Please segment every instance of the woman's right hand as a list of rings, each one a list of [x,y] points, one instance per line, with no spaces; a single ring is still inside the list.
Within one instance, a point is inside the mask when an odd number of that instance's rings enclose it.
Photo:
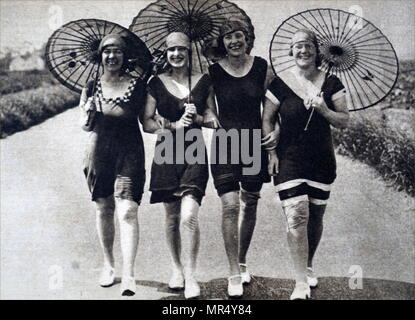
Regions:
[[[189,114],[188,115],[191,119],[192,117],[193,121],[197,114],[197,110],[195,105],[192,103],[186,103],[184,104],[185,108],[185,113]]]
[[[157,124],[160,128],[161,129],[169,129],[171,125],[170,121],[167,119],[163,117],[158,114],[155,114],[154,117],[154,119]]]
[[[96,107],[93,97],[89,97],[86,102],[82,105],[83,110],[86,112],[92,111],[96,111]]]
[[[175,128],[176,130],[186,128],[192,125],[193,123],[192,115],[186,111],[185,111],[181,118],[177,121],[173,124],[175,124]]]
[[[265,150],[270,151],[275,150],[277,146],[277,134],[275,130],[273,130],[267,135],[261,139],[261,148],[262,146]]]
[[[279,171],[278,166],[279,168],[279,160],[276,154],[274,153],[270,153],[270,155],[268,165],[268,172],[270,176],[277,176],[277,175]]]

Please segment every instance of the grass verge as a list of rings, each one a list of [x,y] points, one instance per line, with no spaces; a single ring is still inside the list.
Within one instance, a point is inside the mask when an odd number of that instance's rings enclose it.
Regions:
[[[79,96],[60,85],[45,87],[29,90],[21,91],[16,93],[0,96],[0,137],[4,138],[16,132],[22,131],[49,118],[78,104]]]
[[[344,129],[333,129],[333,139],[334,143],[337,147],[337,151],[341,154],[349,156],[371,166],[377,170],[380,174],[390,185],[395,187],[400,191],[405,191],[411,196],[415,197],[415,141],[406,134],[398,130],[390,128],[385,122],[376,122],[363,117],[352,117],[349,126]]]

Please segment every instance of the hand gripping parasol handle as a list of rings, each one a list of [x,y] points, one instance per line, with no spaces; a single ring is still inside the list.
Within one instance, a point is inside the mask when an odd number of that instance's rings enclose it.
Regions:
[[[322,88],[323,88],[328,77],[330,72],[333,65],[332,63],[329,63],[328,69],[325,75],[325,79],[324,80],[321,89],[320,94],[320,96],[322,92]],[[307,131],[308,129],[308,127],[314,112],[314,109],[313,106],[309,116],[308,120],[304,129],[304,131]]]

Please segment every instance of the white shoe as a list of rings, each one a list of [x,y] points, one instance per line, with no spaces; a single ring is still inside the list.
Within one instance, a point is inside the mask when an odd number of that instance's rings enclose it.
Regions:
[[[242,283],[245,284],[249,284],[251,280],[251,277],[249,271],[247,269],[247,265],[242,263],[239,263],[240,268],[241,267],[244,267],[245,269],[245,271],[243,272],[241,272]]]
[[[318,280],[312,268],[308,267],[307,268],[307,281],[310,288],[316,288],[318,284]]]
[[[173,290],[180,290],[184,288],[185,287],[185,283],[183,274],[181,271],[177,270],[173,270],[173,271],[172,275],[168,284],[168,287]]]
[[[114,284],[115,280],[115,271],[113,267],[105,266],[104,266],[101,272],[99,279],[99,285],[103,287],[108,287]]]
[[[184,297],[187,299],[193,299],[198,297],[199,295],[200,297],[200,288],[196,280],[192,277],[191,277],[185,280],[185,282]]]
[[[242,279],[241,275],[233,275],[228,278],[228,296],[232,298],[237,298],[242,297],[243,293],[243,286]],[[240,280],[238,284],[234,284],[230,281],[235,278],[239,278]]]
[[[309,286],[307,283],[303,282],[296,282],[295,288],[290,297],[290,300],[304,300],[309,299],[311,295],[311,291]]]
[[[121,295],[126,296],[131,296],[135,294],[136,290],[136,282],[134,277],[128,276],[126,276],[122,278],[121,287],[120,292],[121,290]]]

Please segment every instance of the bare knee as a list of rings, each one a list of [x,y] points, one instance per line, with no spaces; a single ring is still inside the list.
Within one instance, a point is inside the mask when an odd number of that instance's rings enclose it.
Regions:
[[[193,196],[189,195],[182,197],[181,206],[181,226],[189,230],[194,231],[198,230],[199,225],[198,216],[199,205],[197,201]]]
[[[176,202],[164,203],[164,205],[166,212],[166,228],[169,230],[176,231],[179,229],[180,225],[180,202],[178,201],[174,201]]]
[[[198,218],[198,214],[196,213],[187,213],[183,214],[182,213],[182,217],[180,223],[182,227],[186,229],[191,231],[195,231],[198,230],[199,224]]]
[[[138,205],[136,202],[128,200],[123,199],[119,199],[118,201],[117,199],[117,213],[118,217],[121,222],[131,223],[136,222],[137,218],[138,219],[137,215],[138,211]]]
[[[240,206],[239,197],[225,197],[226,194],[221,197],[222,201],[222,205],[223,219],[232,219],[239,216]]]
[[[242,189],[241,192],[241,204],[243,208],[242,212],[244,221],[245,220],[255,220],[256,218],[256,212],[258,201],[260,197],[260,193],[258,192],[252,192]]]
[[[247,206],[256,206],[260,197],[260,192],[257,192],[247,191],[243,189],[241,189],[241,201]]]
[[[240,206],[238,202],[237,204],[230,204],[223,206],[223,211],[222,216],[223,214],[223,219],[233,219],[239,215]]]
[[[170,230],[178,230],[180,225],[180,215],[177,213],[166,213],[166,228]]]
[[[307,226],[309,215],[308,202],[306,201],[302,201],[297,203],[288,205],[289,206],[284,207],[284,212],[286,216],[287,222],[287,232],[292,232],[297,229],[304,228],[308,227]]]
[[[97,218],[103,219],[114,218],[115,204],[114,198],[111,196],[107,198],[99,198],[95,200]]]

